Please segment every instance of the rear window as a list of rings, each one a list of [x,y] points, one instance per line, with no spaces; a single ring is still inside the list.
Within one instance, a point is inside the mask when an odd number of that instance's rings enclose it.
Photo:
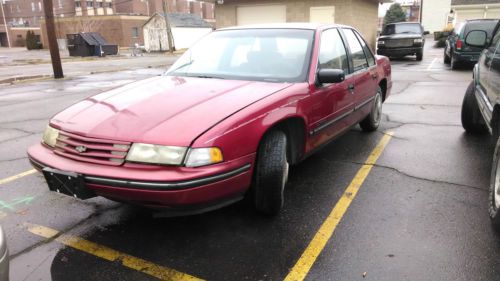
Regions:
[[[487,32],[488,36],[488,38],[491,38],[495,27],[498,22],[499,21],[493,20],[489,20],[491,21],[476,21],[468,22],[465,26],[463,36],[467,35],[469,31],[476,30],[483,30]]]
[[[382,35],[400,34],[409,33],[413,33],[420,34],[422,33],[422,29],[420,25],[421,24],[390,24],[385,26],[383,30]]]

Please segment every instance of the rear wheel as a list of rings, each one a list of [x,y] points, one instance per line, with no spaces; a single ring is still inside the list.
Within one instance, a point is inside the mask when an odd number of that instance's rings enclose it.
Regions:
[[[475,87],[474,82],[471,82],[466,91],[463,101],[461,113],[461,119],[462,125],[466,132],[473,134],[483,134],[488,132],[488,130],[480,111],[475,96],[474,97]]]
[[[500,139],[496,144],[493,160],[490,182],[489,199],[489,213],[492,225],[495,230],[500,232],[500,210],[499,212],[500,204],[500,193],[499,195],[500,187],[500,153]]]
[[[443,60],[445,64],[450,64],[450,62],[451,60],[449,55],[447,55],[447,48],[445,48],[444,51],[444,57],[443,55],[444,59]]]
[[[460,63],[459,62],[455,57],[452,52],[450,55],[451,56],[450,61],[451,69],[454,70],[458,69],[460,67]]]
[[[359,124],[362,130],[366,132],[371,132],[377,130],[379,126],[381,120],[382,112],[382,91],[380,87],[378,87],[371,111],[368,116],[363,119]]]
[[[263,139],[259,147],[258,156],[255,174],[254,191],[255,207],[258,212],[268,215],[275,215],[279,213],[283,206],[284,202],[284,188],[288,179],[289,165],[287,159],[287,139],[285,133],[278,130],[274,130],[267,133]]]

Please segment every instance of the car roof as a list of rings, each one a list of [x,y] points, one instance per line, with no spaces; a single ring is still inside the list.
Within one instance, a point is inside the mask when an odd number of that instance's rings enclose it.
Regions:
[[[332,24],[310,23],[273,23],[271,24],[258,24],[252,25],[236,26],[225,28],[217,29],[220,30],[230,30],[253,29],[305,29],[314,30],[328,28],[342,27],[353,28],[345,25],[336,24]]]

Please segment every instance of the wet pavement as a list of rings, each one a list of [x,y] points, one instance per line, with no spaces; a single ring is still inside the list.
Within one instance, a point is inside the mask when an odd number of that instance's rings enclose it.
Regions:
[[[427,48],[423,62],[417,62],[412,58],[392,62],[394,85],[392,96],[384,104],[384,120],[378,132],[367,134],[355,128],[303,162],[291,169],[284,210],[278,217],[270,218],[260,216],[244,201],[222,209],[201,215],[177,218],[156,218],[149,211],[99,198],[82,201],[49,192],[41,174],[31,174],[0,184],[0,222],[7,234],[11,255],[11,280],[156,280],[147,268],[158,266],[178,273],[174,279],[187,280],[192,277],[210,280],[283,280],[289,273],[360,168],[385,134],[391,130],[394,135],[369,174],[329,240],[307,273],[305,280],[500,280],[500,237],[490,228],[487,210],[487,194],[492,150],[489,138],[466,135],[460,124],[461,101],[472,75],[470,70],[452,71],[442,63],[442,49]],[[50,116],[78,100],[110,88],[162,73],[158,68],[82,76],[60,81],[47,81],[8,86],[0,90],[0,180],[31,170],[25,152],[28,146],[39,141]],[[41,226],[59,231],[56,236],[45,235],[51,230],[34,231],[32,226]],[[73,243],[65,235],[86,240]],[[123,253],[133,258],[123,258]]]

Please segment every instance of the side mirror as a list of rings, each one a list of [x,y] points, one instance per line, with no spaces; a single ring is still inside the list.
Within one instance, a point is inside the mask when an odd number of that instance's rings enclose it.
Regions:
[[[431,33],[429,31],[425,31],[424,30],[423,35],[428,35]]]
[[[487,43],[487,35],[486,31],[480,30],[472,30],[466,35],[465,39],[465,43],[470,46],[475,47],[485,47]]]
[[[321,84],[339,83],[345,80],[345,74],[343,70],[339,69],[320,69],[317,74],[317,81]]]

